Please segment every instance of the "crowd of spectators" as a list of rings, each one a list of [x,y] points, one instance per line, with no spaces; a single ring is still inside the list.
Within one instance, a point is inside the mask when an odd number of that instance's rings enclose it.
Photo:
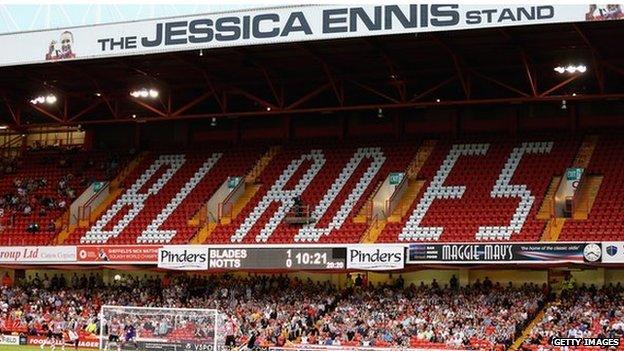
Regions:
[[[7,160],[0,165],[0,229],[8,227],[19,227],[27,232],[34,233],[42,231],[52,232],[56,230],[55,221],[69,206],[84,189],[93,182],[107,180],[113,178],[117,172],[123,157],[111,152],[103,157],[92,157],[76,148],[56,148],[41,150],[29,150],[27,163],[20,158]]]
[[[356,289],[344,299],[340,300],[332,314],[326,317],[326,325],[337,330],[339,339],[350,344],[353,340],[362,345],[390,346],[397,345],[407,347],[427,343],[442,344],[454,348],[482,348],[493,349],[509,346],[526,324],[536,313],[545,301],[544,289],[534,285],[525,285],[516,289],[510,285],[504,287],[487,279],[482,283],[478,281],[471,286],[461,287],[452,283],[441,288],[435,280],[430,287],[426,285],[403,287],[401,282],[392,286],[383,286],[372,288]]]
[[[528,337],[522,344],[522,349],[527,351],[531,350],[550,350],[552,338],[622,338],[624,334],[624,288],[619,283],[615,285],[611,284],[600,289],[594,286],[583,285],[577,288],[563,290],[560,295],[545,308],[543,317],[532,329]]]
[[[101,304],[158,307],[186,307],[216,309],[227,316],[224,326],[229,341],[236,345],[263,346],[281,346],[289,343],[354,346],[411,346],[434,345],[440,347],[470,349],[503,349],[511,343],[545,300],[545,294],[541,287],[530,285],[516,287],[494,284],[488,280],[464,287],[451,284],[440,287],[438,283],[404,286],[401,278],[393,284],[355,284],[341,290],[327,282],[322,283],[279,276],[258,276],[240,277],[229,275],[199,276],[178,275],[159,278],[121,276],[108,286],[94,275],[70,278],[39,276],[12,287],[3,287],[0,293],[1,328],[5,331],[18,331],[31,334],[39,332],[46,320],[59,316],[81,330],[96,333],[100,327],[98,312]],[[152,328],[158,329],[159,325],[152,323]]]

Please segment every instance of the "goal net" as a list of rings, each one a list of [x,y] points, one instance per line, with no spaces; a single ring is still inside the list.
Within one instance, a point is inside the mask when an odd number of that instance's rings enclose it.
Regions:
[[[216,310],[206,309],[174,308],[134,307],[104,305],[101,309],[100,316],[101,323],[100,332],[100,349],[106,349],[110,351],[125,350],[152,350],[175,351],[216,351],[223,350],[225,342],[224,327],[224,316]]]

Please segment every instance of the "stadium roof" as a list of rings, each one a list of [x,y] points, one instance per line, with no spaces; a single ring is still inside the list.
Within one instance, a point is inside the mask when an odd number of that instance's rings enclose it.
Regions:
[[[293,116],[305,113],[327,113],[345,111],[387,109],[476,104],[519,103],[570,100],[624,99],[624,50],[616,39],[624,36],[624,27],[620,21],[607,21],[528,26],[342,39],[190,51],[78,61],[58,61],[46,64],[1,67],[0,120],[18,127],[39,124],[79,124],[231,117],[255,117],[280,114]],[[130,97],[129,91],[142,87],[159,89],[158,99],[143,100]],[[554,72],[554,66],[585,64],[588,68],[587,73],[571,75]],[[52,106],[28,104],[35,95],[55,93],[60,100]]]

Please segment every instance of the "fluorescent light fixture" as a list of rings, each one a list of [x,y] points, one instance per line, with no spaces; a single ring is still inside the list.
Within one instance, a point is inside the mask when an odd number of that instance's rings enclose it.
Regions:
[[[48,104],[52,104],[56,103],[58,99],[57,98],[54,94],[50,94],[46,96],[38,96],[30,100],[30,103],[34,105],[46,103]]]
[[[151,88],[150,89],[144,88],[139,88],[141,89],[134,90],[130,92],[130,95],[135,98],[147,98],[149,97],[153,99],[157,98],[159,95],[159,91],[155,89]]]
[[[51,104],[52,104],[56,103],[57,99],[55,95],[51,94],[45,98],[46,103]]]
[[[581,65],[576,65],[558,66],[554,68],[554,71],[560,74],[569,73],[569,74],[580,73],[585,73],[587,70],[587,66],[580,64]]]

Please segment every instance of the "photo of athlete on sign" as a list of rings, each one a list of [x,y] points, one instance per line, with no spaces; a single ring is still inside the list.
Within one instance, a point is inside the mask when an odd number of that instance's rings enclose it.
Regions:
[[[52,60],[58,60],[74,58],[77,57],[73,51],[74,39],[73,33],[69,31],[65,31],[61,33],[60,40],[60,46],[56,40],[52,40],[49,45],[45,58],[47,61]]]

